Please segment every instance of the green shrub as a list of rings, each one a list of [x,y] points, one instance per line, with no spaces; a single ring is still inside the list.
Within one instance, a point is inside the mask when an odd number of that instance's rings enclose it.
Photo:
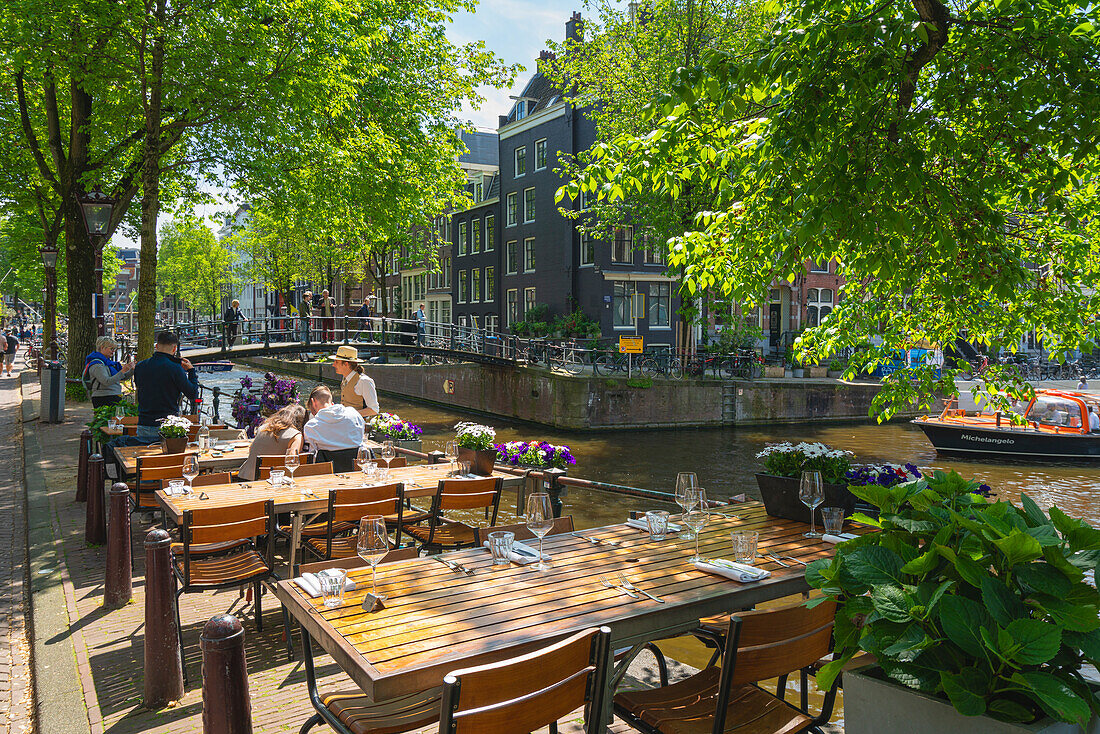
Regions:
[[[83,402],[88,400],[87,392],[83,384],[78,382],[76,383],[66,383],[65,396],[67,402]]]
[[[845,367],[843,363],[840,360],[834,359],[829,361],[827,369],[831,371],[843,371]]]
[[[648,377],[642,376],[640,377],[633,377],[626,380],[626,386],[634,388],[647,389],[653,386],[653,380]]]

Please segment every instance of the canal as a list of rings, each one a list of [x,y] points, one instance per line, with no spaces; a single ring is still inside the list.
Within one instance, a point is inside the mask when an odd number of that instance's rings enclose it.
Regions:
[[[587,433],[563,432],[529,424],[483,418],[382,395],[382,408],[422,427],[425,451],[438,448],[453,435],[453,424],[466,420],[492,423],[499,441],[540,439],[569,445],[578,461],[569,474],[588,479],[671,492],[678,471],[696,471],[702,485],[719,498],[742,493],[757,498],[755,474],[762,466],[756,455],[767,443],[782,441],[818,441],[854,452],[858,462],[912,462],[922,468],[952,469],[990,485],[1001,498],[1015,500],[1024,491],[1043,507],[1056,504],[1068,513],[1100,526],[1100,471],[1095,466],[1052,463],[1023,465],[1008,462],[949,460],[938,457],[921,432],[906,422],[878,425],[874,423],[813,424],[729,429],[669,430]],[[587,527],[620,521],[629,510],[654,508],[654,502],[615,494],[571,489],[565,499],[565,514],[573,514],[578,526]],[[238,378],[247,372],[259,385],[261,374],[247,369],[227,373],[203,374],[200,379],[208,386],[217,385],[230,392],[239,387]],[[224,400],[222,417],[229,415],[229,399]],[[313,385],[303,385],[299,391],[304,396]]]

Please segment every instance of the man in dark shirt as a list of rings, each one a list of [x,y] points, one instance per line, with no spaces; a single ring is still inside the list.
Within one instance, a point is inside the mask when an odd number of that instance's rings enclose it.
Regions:
[[[181,394],[194,401],[198,396],[198,380],[196,371],[189,360],[175,356],[178,348],[178,337],[170,331],[158,332],[152,357],[138,363],[134,370],[139,416],[136,436],[140,439],[156,439],[158,435],[158,421],[170,415],[176,415]]]
[[[3,365],[6,370],[6,375],[10,377],[12,374],[12,368],[19,346],[19,340],[11,330],[5,330],[4,337],[6,344],[6,348],[4,356]]]

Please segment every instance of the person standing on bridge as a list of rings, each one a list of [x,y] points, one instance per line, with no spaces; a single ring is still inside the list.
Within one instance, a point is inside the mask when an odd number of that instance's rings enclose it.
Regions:
[[[312,293],[307,290],[302,295],[299,308],[299,313],[302,333],[301,340],[307,343],[310,339],[310,331],[311,325],[310,321],[312,313]]]
[[[341,376],[340,403],[354,409],[363,417],[370,417],[379,414],[379,403],[375,383],[371,377],[365,374],[362,365],[359,361],[357,349],[349,344],[338,348],[334,357],[333,367],[337,374]]]
[[[335,312],[336,306],[335,299],[329,295],[329,291],[326,288],[321,295],[322,337],[322,342],[330,342],[334,340],[335,318]]]
[[[237,336],[239,323],[247,320],[241,312],[239,300],[234,299],[225,313],[224,319],[226,331],[226,340],[229,347],[234,346]]]
[[[426,307],[421,302],[415,314],[415,318],[417,323],[417,340],[419,346],[426,346],[426,317],[424,309]]]

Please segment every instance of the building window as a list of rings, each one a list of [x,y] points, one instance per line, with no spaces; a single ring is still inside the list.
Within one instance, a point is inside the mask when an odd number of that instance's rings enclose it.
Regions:
[[[519,314],[518,291],[514,289],[507,290],[507,308],[506,317],[507,319],[506,326],[510,328],[515,323],[519,321]]]
[[[485,316],[485,327],[487,331],[494,333],[499,332],[499,316],[494,314]]]
[[[632,252],[633,244],[632,240],[633,234],[633,228],[629,226],[615,229],[614,238],[612,249],[612,262],[621,264],[625,263],[628,264],[633,262]]]
[[[670,284],[666,282],[649,283],[648,323],[650,327],[668,327],[670,310]]]
[[[467,238],[468,234],[466,221],[460,221],[459,226],[458,255],[464,257],[467,253]]]
[[[468,295],[468,272],[465,270],[459,270],[459,282],[458,303],[466,303]]]
[[[435,323],[439,323],[439,305],[440,305],[438,301],[431,301],[428,305],[429,320]]]
[[[536,287],[530,287],[525,289],[524,294],[524,311],[525,315],[533,310],[536,304]]]
[[[524,190],[524,222],[529,223],[535,220],[535,188],[529,188]]]
[[[488,213],[485,217],[485,233],[484,252],[488,253],[494,251],[495,247],[495,216]]]
[[[534,144],[534,166],[535,170],[541,170],[547,167],[546,152],[547,143],[546,139],[536,140]]]
[[[666,263],[666,243],[655,243],[651,242],[649,236],[645,237],[644,259],[645,265],[655,265],[664,266]]]
[[[820,264],[816,259],[811,259],[810,268],[811,272],[828,273],[830,268],[830,261],[827,260]]]
[[[485,286],[484,301],[492,303],[495,299],[495,271],[494,267],[485,267]]]
[[[441,301],[441,321],[444,323],[451,323],[451,304],[450,300]]]
[[[822,289],[809,289],[807,295],[807,326],[818,326],[824,318],[830,313],[833,307],[833,293],[832,289],[824,288]]]
[[[510,241],[506,243],[506,274],[516,274],[518,265],[517,260],[517,241]]]
[[[444,241],[450,242],[451,238],[452,226],[452,221],[450,216],[445,216],[444,221]]]
[[[516,178],[524,176],[526,172],[526,146],[521,146],[516,148],[514,153],[515,163],[514,169]]]
[[[506,226],[515,226],[518,221],[518,195],[515,191],[507,194],[506,201]]]
[[[526,238],[524,241],[524,272],[535,272],[535,238]]]
[[[478,254],[481,250],[482,238],[481,219],[477,218],[471,221],[472,235],[472,241],[471,254]]]
[[[612,306],[614,327],[629,327],[633,326],[632,311],[632,301],[635,290],[635,284],[630,281],[614,281]]]
[[[445,260],[442,277],[442,288],[450,289],[452,284],[452,257],[448,255]]]
[[[481,292],[482,288],[481,271],[479,268],[474,268],[471,273],[472,294],[471,301],[473,303],[477,303],[481,301]]]
[[[586,233],[581,233],[580,238],[580,265],[582,266],[594,264],[595,257],[594,248],[594,242],[590,235]]]

